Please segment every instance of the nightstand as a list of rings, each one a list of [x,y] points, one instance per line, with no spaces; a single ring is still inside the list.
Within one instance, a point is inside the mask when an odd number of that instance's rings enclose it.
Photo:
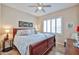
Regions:
[[[2,51],[3,47],[2,49],[3,45],[4,35],[0,35],[0,51]]]
[[[11,39],[5,40],[4,38],[3,45],[3,52],[5,52],[9,51],[13,49],[13,40]]]

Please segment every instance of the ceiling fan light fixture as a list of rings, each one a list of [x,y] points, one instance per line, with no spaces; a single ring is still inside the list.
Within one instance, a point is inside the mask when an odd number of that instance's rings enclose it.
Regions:
[[[42,7],[38,7],[37,6],[38,10],[42,10]]]

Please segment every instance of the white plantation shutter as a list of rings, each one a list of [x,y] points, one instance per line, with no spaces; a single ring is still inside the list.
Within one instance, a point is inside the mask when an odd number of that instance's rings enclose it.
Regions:
[[[47,20],[47,27],[46,25],[47,29],[47,32],[50,32],[50,27],[51,23],[50,25],[50,20]]]
[[[52,23],[51,26],[52,24],[51,30],[52,28],[52,33],[55,33],[55,19],[52,19]]]
[[[46,32],[46,20],[44,20],[43,25],[43,31]]]
[[[56,21],[56,23],[57,27],[56,25],[57,30],[56,28],[57,33],[61,33],[61,18],[57,18]]]
[[[53,19],[48,20],[50,19],[46,20],[44,20],[43,25],[43,31],[46,32],[59,33],[63,32],[61,31],[62,29],[61,25],[62,27],[62,21],[61,23],[62,19],[63,18],[51,18]]]

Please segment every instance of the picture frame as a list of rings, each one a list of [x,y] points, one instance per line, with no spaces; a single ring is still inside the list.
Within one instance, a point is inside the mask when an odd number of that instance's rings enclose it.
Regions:
[[[33,23],[29,22],[21,21],[19,21],[19,25],[18,23],[19,27],[33,27]]]

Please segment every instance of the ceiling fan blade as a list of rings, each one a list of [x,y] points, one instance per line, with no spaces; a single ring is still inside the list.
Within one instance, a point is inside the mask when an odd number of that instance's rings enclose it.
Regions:
[[[43,12],[47,12],[43,9],[42,10]]]
[[[37,8],[35,11],[35,14],[38,10]]]
[[[30,7],[39,7],[35,5],[31,6],[27,6]]]
[[[44,5],[41,7],[51,7],[51,5]]]
[[[42,5],[42,3],[37,3],[37,6],[41,7]]]
[[[30,7],[51,7],[51,5],[45,5],[42,3],[38,3],[35,5],[27,6]]]

